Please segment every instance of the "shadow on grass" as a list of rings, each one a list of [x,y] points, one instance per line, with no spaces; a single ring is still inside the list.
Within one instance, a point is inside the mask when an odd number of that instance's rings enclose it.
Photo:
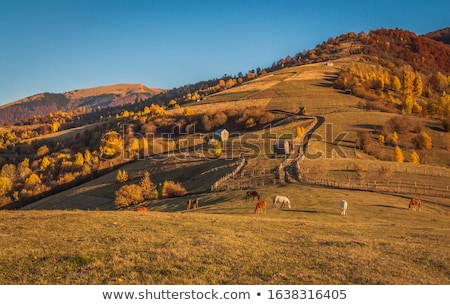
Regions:
[[[370,206],[374,206],[386,208],[399,209],[403,210],[404,209],[409,209],[406,207],[399,207],[387,205],[377,204],[373,205]]]

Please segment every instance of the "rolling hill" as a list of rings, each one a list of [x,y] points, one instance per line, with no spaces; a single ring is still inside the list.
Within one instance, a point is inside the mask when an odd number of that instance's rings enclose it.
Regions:
[[[55,113],[59,111],[68,111],[83,107],[95,109],[98,107],[110,107],[121,106],[145,100],[152,96],[163,92],[163,90],[149,88],[141,84],[117,84],[92,88],[75,90],[64,93],[42,93],[27,97],[0,107],[0,124],[9,123],[15,123],[32,118],[35,116],[46,116],[50,113]]]

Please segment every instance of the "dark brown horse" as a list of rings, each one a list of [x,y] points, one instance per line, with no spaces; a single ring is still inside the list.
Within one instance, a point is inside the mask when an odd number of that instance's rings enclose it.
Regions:
[[[246,200],[247,202],[250,198],[251,197],[253,201],[256,197],[257,198],[259,202],[260,199],[260,196],[258,192],[256,191],[247,191],[246,196]]]
[[[187,210],[190,210],[192,203],[193,202],[189,199],[188,201],[187,199],[187,208],[186,206]]]

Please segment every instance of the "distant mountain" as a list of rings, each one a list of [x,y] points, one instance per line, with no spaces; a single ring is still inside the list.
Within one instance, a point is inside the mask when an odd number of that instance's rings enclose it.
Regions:
[[[445,27],[447,28],[440,29],[426,34],[425,36],[434,40],[442,42],[446,44],[450,44],[450,27]]]
[[[27,97],[5,105],[0,107],[0,124],[8,123],[14,123],[32,118],[35,116],[45,116],[52,112],[73,110],[82,107],[94,108],[101,107],[110,107],[121,106],[145,100],[164,91],[164,90],[149,88],[141,84],[114,84],[116,85],[103,86],[92,88],[75,90],[64,93],[42,93]]]

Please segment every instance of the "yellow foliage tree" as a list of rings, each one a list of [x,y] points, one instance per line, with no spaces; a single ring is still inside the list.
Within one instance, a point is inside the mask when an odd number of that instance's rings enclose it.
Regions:
[[[394,161],[397,162],[402,163],[404,160],[404,156],[402,151],[400,147],[398,146],[395,147],[394,156]]]
[[[0,196],[4,196],[9,192],[12,190],[12,184],[11,180],[7,177],[0,177]]]
[[[296,129],[296,137],[298,138],[302,138],[304,136],[305,132],[305,131],[304,127],[297,126]]]
[[[412,151],[410,154],[410,162],[415,164],[419,164],[420,162],[420,157],[416,151]]]
[[[51,163],[51,161],[49,160],[47,156],[44,156],[41,161],[39,168],[42,171],[46,170]]]
[[[115,203],[116,207],[120,208],[121,207],[126,207],[131,205],[135,205],[144,201],[144,199],[142,193],[142,188],[139,186],[135,184],[130,184],[132,185],[126,185],[122,186],[119,190],[115,192]]]
[[[195,114],[193,110],[189,107],[185,107],[183,111],[183,115],[188,117],[193,115]]]
[[[127,181],[129,177],[128,178],[128,173],[124,170],[118,170],[118,172],[116,176],[116,180],[119,182],[123,183]]]
[[[148,171],[145,171],[143,176],[140,182],[140,186],[142,190],[142,194],[144,199],[153,199],[158,197],[158,193],[156,189],[156,187],[150,179],[150,175]]]
[[[25,180],[25,188],[29,189],[33,189],[36,186],[42,183],[42,182],[38,175],[34,173],[33,173],[26,179]]]

